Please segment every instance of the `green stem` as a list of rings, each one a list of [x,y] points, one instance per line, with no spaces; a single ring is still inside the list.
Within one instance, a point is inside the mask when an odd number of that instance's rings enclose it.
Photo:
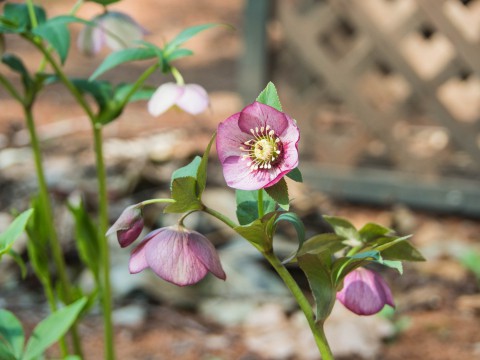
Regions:
[[[180,72],[175,67],[171,67],[171,72],[175,79],[177,84],[180,85],[184,85],[185,83],[183,78]]]
[[[258,190],[258,216],[260,219],[264,216],[264,212],[263,195],[263,189],[259,189],[261,190]]]
[[[174,199],[166,198],[159,198],[155,199],[151,199],[140,202],[139,205],[144,206],[157,203],[175,203],[175,201]]]
[[[28,0],[26,1],[28,10],[29,16],[32,26],[32,28],[36,28],[38,26],[38,22],[36,17],[34,5],[32,0]]]
[[[238,225],[227,217],[215,210],[204,206],[203,211],[215,217],[224,223],[228,226],[233,229],[237,227]]]
[[[158,69],[159,65],[160,64],[156,63],[143,72],[133,85],[129,92],[127,94],[124,98],[120,106],[118,107],[121,109],[126,106],[126,105],[131,97],[153,72]]]
[[[311,306],[296,282],[288,271],[277,257],[271,252],[269,253],[263,253],[264,257],[266,258],[282,279],[293,295],[306,318],[311,330],[318,348],[322,357],[322,360],[332,360],[334,359],[325,336],[323,328],[323,324],[316,323]]]
[[[24,107],[25,116],[30,137],[38,182],[40,200],[45,218],[49,236],[54,261],[59,277],[63,295],[66,302],[70,303],[72,299],[70,284],[66,271],[66,267],[65,262],[58,238],[53,219],[53,212],[44,173],[40,146],[36,132],[31,105]],[[75,351],[78,355],[82,356],[82,351],[77,329],[74,323],[71,330]]]
[[[112,301],[110,281],[110,260],[108,244],[105,234],[108,227],[108,204],[106,180],[106,170],[103,157],[103,149],[102,126],[99,124],[93,128],[95,149],[97,170],[99,205],[99,223],[100,255],[102,260],[103,274],[102,298],[104,325],[104,333],[105,359],[112,360],[115,358],[114,347],[114,336],[112,318]]]

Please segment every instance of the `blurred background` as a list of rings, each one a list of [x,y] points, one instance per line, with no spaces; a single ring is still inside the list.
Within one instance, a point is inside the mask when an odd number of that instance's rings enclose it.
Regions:
[[[301,164],[305,184],[289,183],[294,208],[301,216],[311,234],[321,230],[321,214],[347,216],[357,227],[372,221],[393,228],[401,235],[413,233],[412,241],[428,259],[426,263],[406,264],[403,277],[392,271],[383,271],[392,286],[398,308],[370,318],[356,317],[337,305],[326,329],[338,359],[480,359],[480,107],[480,0],[195,0],[125,0],[111,7],[129,14],[148,30],[147,40],[160,45],[186,27],[211,22],[232,24],[236,30],[220,27],[208,30],[186,44],[196,55],[177,62],[186,82],[202,84],[210,94],[211,109],[198,117],[171,110],[157,119],[148,115],[145,102],[133,103],[118,121],[106,127],[105,155],[109,173],[110,215],[113,222],[126,206],[152,197],[167,197],[171,172],[202,152],[218,123],[254,100],[269,80],[276,84],[285,112],[297,120],[301,131]],[[248,245],[213,220],[198,214],[189,218],[189,225],[208,236],[218,248],[228,277],[225,283],[209,278],[195,287],[176,288],[146,272],[130,277],[127,267],[129,252],[112,242],[112,274],[119,359],[317,359],[316,350],[303,319],[288,298],[288,293]],[[73,240],[72,222],[64,203],[83,196],[94,214],[96,201],[95,167],[88,120],[61,85],[50,85],[42,94],[34,110],[45,156],[48,182],[57,205],[56,212],[64,248],[73,276],[87,289],[92,281],[81,271]],[[10,209],[25,209],[37,186],[22,109],[1,89],[0,98],[0,231],[11,221]],[[32,275],[22,282],[16,265],[3,261],[0,267],[0,306],[6,306],[32,326],[49,312],[39,284]],[[235,219],[233,190],[225,188],[221,170],[212,151],[205,202]],[[97,308],[80,327],[88,345],[88,359],[102,359],[101,324]],[[92,59],[79,54],[74,41],[66,67],[72,77],[88,77],[108,53],[108,49]],[[144,61],[124,65],[101,76],[116,83],[134,80],[149,65]],[[6,37],[6,50],[20,55],[32,70],[37,68],[42,56],[26,43]],[[162,208],[151,207],[145,213],[149,229],[172,223],[176,218],[162,213]],[[39,0],[51,17],[68,12],[74,1]],[[279,233],[277,251],[287,253],[295,246],[291,228]],[[86,3],[78,15],[89,19],[103,11],[98,5]],[[159,72],[148,81],[154,87],[173,79]],[[15,80],[15,76],[2,65],[0,72]],[[81,27],[71,26],[74,39]],[[25,255],[25,241],[16,249]],[[290,269],[302,280],[299,271]]]

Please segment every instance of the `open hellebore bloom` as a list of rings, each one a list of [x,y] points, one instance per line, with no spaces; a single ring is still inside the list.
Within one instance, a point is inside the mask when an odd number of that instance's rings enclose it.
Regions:
[[[153,116],[158,116],[162,114],[172,107],[176,106],[189,114],[196,115],[204,111],[209,106],[209,100],[207,92],[202,86],[195,84],[188,84],[182,85],[171,82],[161,85],[154,93],[148,103],[148,111]]]
[[[92,25],[86,25],[81,31],[77,40],[77,46],[84,54],[92,56],[98,53],[104,45],[115,51],[132,46],[137,41],[142,39],[146,32],[135,20],[126,14],[114,11],[109,11],[92,19]]]
[[[376,272],[363,268],[359,268],[349,273],[345,278],[343,289],[336,294],[337,299],[346,307],[357,315],[372,315],[378,312],[387,304],[395,308],[393,297],[390,289],[384,279]]]
[[[196,231],[190,231],[181,226],[175,226],[155,230],[148,234],[138,246],[133,251],[131,255],[129,266],[130,273],[137,273],[149,267],[161,278],[176,285],[183,286],[194,284],[198,282],[205,277],[208,272],[210,272],[220,279],[225,280],[226,276],[222,267],[217,253],[214,247],[208,239]]]
[[[218,153],[223,169],[223,174],[228,185],[233,188],[243,190],[256,190],[272,186],[282,179],[282,177],[298,166],[298,152],[299,130],[292,118],[270,106],[257,102],[245,107],[242,111],[231,116],[219,124],[216,143]]]
[[[106,234],[108,236],[116,232],[118,241],[121,247],[125,247],[129,245],[135,241],[143,230],[144,222],[141,209],[136,205],[131,205],[125,209],[115,223],[109,229]]]

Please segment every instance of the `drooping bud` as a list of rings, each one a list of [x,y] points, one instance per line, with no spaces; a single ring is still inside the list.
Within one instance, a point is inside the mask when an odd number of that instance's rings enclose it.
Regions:
[[[137,273],[149,267],[161,278],[179,286],[183,286],[195,284],[204,278],[208,272],[225,281],[226,276],[215,248],[207,238],[198,232],[185,229],[183,226],[173,226],[155,230],[148,234],[138,246],[133,251],[130,259],[129,268],[132,274]]]
[[[342,290],[337,293],[336,297],[342,304],[357,315],[372,315],[378,313],[385,305],[389,305],[395,308],[393,297],[390,289],[384,279],[376,272],[363,268],[358,268],[348,274],[345,278]]]
[[[116,232],[118,241],[121,247],[125,247],[129,245],[135,241],[143,230],[144,222],[142,215],[142,210],[138,205],[132,205],[126,208],[122,213],[115,223],[109,229],[106,234],[108,236]]]

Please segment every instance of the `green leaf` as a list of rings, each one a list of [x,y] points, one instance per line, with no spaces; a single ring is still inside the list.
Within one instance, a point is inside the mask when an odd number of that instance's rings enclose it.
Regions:
[[[25,338],[23,329],[21,324],[14,314],[4,309],[0,309],[0,344],[4,343],[13,356],[14,359],[20,359],[23,349]]]
[[[219,25],[220,24],[211,23],[207,24],[199,25],[187,28],[182,31],[172,40],[166,44],[165,49],[165,53],[168,53],[167,57],[179,46],[200,32]]]
[[[397,270],[400,273],[398,274],[403,274],[403,265],[401,261],[393,260],[386,260],[382,259],[378,262],[381,264],[390,268]]]
[[[168,213],[182,213],[194,210],[201,210],[203,205],[202,204],[197,197],[197,182],[195,178],[191,177],[183,177],[174,179],[172,186],[172,197],[175,201],[175,203],[170,204],[166,207],[164,211]]]
[[[27,343],[24,355],[21,360],[31,360],[39,356],[48,348],[67,332],[71,325],[75,322],[87,301],[87,298],[81,298],[75,302],[53,313],[47,318],[43,320],[35,327],[29,340]]]
[[[200,198],[202,194],[206,187],[207,174],[207,170],[208,160],[211,148],[212,145],[215,140],[216,136],[216,131],[212,136],[210,141],[201,159],[201,161],[198,167],[196,175],[198,196]]]
[[[19,358],[14,355],[9,347],[7,347],[7,345],[0,341],[0,359],[5,360],[18,360]]]
[[[97,3],[103,5],[109,5],[120,1],[122,0],[88,0],[86,1]]]
[[[178,48],[180,49],[176,49],[170,53],[166,59],[166,62],[170,63],[181,58],[193,55],[194,54],[191,50],[183,48]]]
[[[480,281],[480,253],[472,250],[461,255],[459,259],[462,265],[472,272]]]
[[[335,260],[332,269],[332,278],[335,282],[335,286],[336,285],[340,284],[344,277],[349,273],[357,268],[358,268],[372,262],[381,262],[382,258],[379,252],[375,250],[370,250],[368,251],[361,252],[352,256],[342,257]]]
[[[33,81],[27,69],[24,65],[21,59],[15,55],[6,53],[2,57],[2,62],[6,65],[13,71],[17,73],[21,76],[22,81],[25,91],[27,91],[32,88]]]
[[[127,48],[111,53],[100,65],[91,76],[89,79],[93,80],[107,71],[112,69],[124,63],[134,61],[153,59],[157,56],[156,52],[150,48]]]
[[[289,199],[288,188],[285,180],[282,178],[281,180],[272,186],[264,189],[270,197],[274,199],[279,205],[281,208],[288,211],[289,209]]]
[[[271,213],[266,215],[261,219],[257,219],[251,223],[247,225],[241,225],[234,228],[234,230],[248,241],[261,252],[271,249],[272,247],[273,234],[272,231],[276,217],[277,217],[277,213]]]
[[[422,255],[411,243],[407,241],[402,238],[398,238],[402,240],[385,249],[380,251],[382,257],[386,260],[413,261],[425,261],[425,259]]]
[[[393,233],[393,230],[374,223],[368,223],[362,227],[359,231],[360,239],[364,242],[370,242],[380,237],[382,237],[390,233]]]
[[[257,219],[258,219],[258,191],[254,191],[236,190],[236,199],[237,207],[236,214],[240,225],[244,225],[249,224]],[[264,213],[267,214],[275,211],[276,203],[267,193],[263,193],[263,203]]]
[[[28,221],[33,213],[33,208],[25,211],[16,217],[12,223],[8,226],[7,230],[0,234],[0,256],[8,252],[13,244],[24,231]]]
[[[39,36],[50,44],[58,54],[63,65],[67,57],[70,46],[70,32],[67,26],[69,23],[76,22],[88,23],[87,21],[73,16],[59,16],[52,18],[33,29],[33,33]]]
[[[330,233],[323,233],[315,236],[305,241],[302,246],[299,250],[297,256],[301,256],[305,254],[320,254],[324,252],[329,252],[327,253],[332,254],[344,248],[346,246],[343,244],[344,238],[336,234]]]
[[[305,228],[303,223],[297,214],[292,212],[284,212],[286,213],[281,213],[275,220],[274,225],[277,226],[280,221],[286,221],[292,224],[296,230],[298,242],[299,244],[298,249],[300,249],[303,245],[305,241]]]
[[[100,266],[101,262],[100,257],[100,241],[98,235],[97,226],[93,221],[85,209],[84,203],[82,201],[77,207],[69,203],[68,207],[75,220],[75,236],[76,244],[81,260],[92,272],[97,280],[100,276]]]
[[[156,89],[156,88],[149,86],[144,86],[137,89],[136,91],[128,100],[129,103],[141,100],[149,100],[152,96]],[[122,104],[124,100],[127,95],[135,85],[133,84],[120,84],[115,88],[113,97],[116,103]]]
[[[27,269],[25,263],[20,255],[12,249],[9,249],[8,254],[9,255],[10,255],[20,268],[21,272],[21,276],[24,280],[27,274]],[[1,259],[1,254],[0,257]]]
[[[345,239],[349,240],[351,239],[359,241],[360,237],[358,232],[352,224],[347,220],[339,217],[327,216],[324,215],[323,217],[325,221],[329,223],[333,227],[335,234],[345,237]]]
[[[16,25],[11,29],[15,32],[24,32],[32,29],[32,24],[30,18],[28,7],[26,4],[7,3],[4,7],[4,13],[3,11],[4,18],[8,19],[11,23]],[[37,21],[38,25],[43,24],[46,20],[46,15],[45,11],[42,7],[34,6],[34,11]]]
[[[289,172],[286,176],[293,180],[297,182],[303,182],[303,177],[298,167]]]
[[[173,183],[175,179],[190,177],[196,180],[198,171],[199,168],[202,160],[202,158],[198,156],[196,156],[190,163],[185,166],[178,169],[173,172],[171,178],[171,182],[170,186],[172,190],[173,187]]]
[[[278,111],[282,111],[282,107],[279,98],[275,85],[271,82],[269,82],[266,87],[259,95],[256,100],[261,103],[268,105],[278,110]]]
[[[336,297],[336,288],[332,279],[330,271],[328,267],[323,260],[323,258],[315,255],[306,254],[298,258],[298,263],[300,267],[305,274],[307,278],[315,300],[316,306],[316,321],[321,322],[325,321],[332,311]]]

